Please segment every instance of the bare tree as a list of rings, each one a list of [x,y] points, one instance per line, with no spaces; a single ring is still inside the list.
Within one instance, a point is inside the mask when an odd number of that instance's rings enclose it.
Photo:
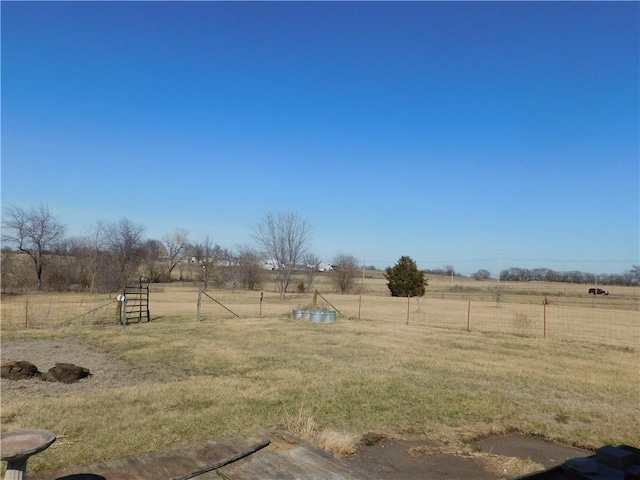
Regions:
[[[117,266],[118,272],[118,288],[122,288],[126,282],[136,271],[140,263],[141,257],[142,236],[144,231],[144,227],[140,225],[136,225],[126,218],[122,218],[121,220],[114,224],[109,225],[106,230],[106,241],[110,252]]]
[[[188,244],[189,244],[187,232],[179,229],[172,233],[163,236],[162,239],[167,251],[167,263],[168,265],[167,280],[171,282],[171,274],[177,264],[183,260],[186,253]]]
[[[234,256],[227,249],[223,248],[219,245],[214,245],[208,234],[202,242],[198,242],[193,249],[201,267],[200,275],[203,290],[206,290],[210,283],[217,285],[222,285],[225,280],[225,276],[219,267],[224,266],[228,266]]]
[[[261,284],[263,270],[261,267],[261,259],[259,254],[255,249],[248,245],[241,245],[236,248],[237,253],[235,257],[237,265],[234,266],[234,270],[238,271],[237,278],[246,290],[252,290]]]
[[[27,210],[10,204],[6,209],[2,222],[3,227],[2,236],[3,242],[15,244],[18,250],[27,254],[33,262],[37,279],[37,291],[42,290],[42,273],[47,257],[63,240],[65,228],[49,210],[47,206],[42,205]]]
[[[48,289],[60,291],[78,290],[82,291],[88,286],[87,251],[87,247],[84,239],[77,237],[72,237],[66,239],[55,251],[51,257],[49,266],[43,276]]]
[[[15,275],[15,254],[9,249],[2,248],[0,264],[0,284],[2,289],[2,293],[8,293],[17,282],[14,281]]]
[[[145,275],[150,281],[155,283],[162,282],[165,278],[166,273],[163,267],[162,262],[167,255],[167,251],[163,242],[153,239],[149,239],[143,242],[141,250],[142,257],[144,261],[143,270]]]
[[[320,258],[316,255],[312,253],[308,253],[303,257],[305,280],[305,288],[307,292],[310,292],[313,286],[313,282],[316,274],[318,271],[320,262]]]
[[[334,271],[330,273],[332,279],[342,294],[344,294],[351,290],[358,275],[358,261],[356,257],[352,255],[341,252],[334,257],[333,264]]]
[[[96,224],[88,229],[84,239],[87,246],[89,269],[89,290],[92,295],[95,290],[99,267],[99,262],[101,255],[104,255],[104,251],[106,247],[106,226],[102,221],[98,221]]]
[[[285,297],[286,291],[291,281],[293,272],[297,264],[303,256],[307,252],[311,238],[311,225],[296,213],[285,213],[281,212],[275,216],[268,212],[263,220],[253,226],[253,237],[269,259],[275,261],[278,267],[274,272],[281,299]]]

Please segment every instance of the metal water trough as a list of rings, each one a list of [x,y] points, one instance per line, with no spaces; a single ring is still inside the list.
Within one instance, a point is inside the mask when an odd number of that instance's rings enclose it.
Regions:
[[[297,320],[302,319],[308,319],[315,323],[336,323],[336,311],[330,310],[293,310],[293,318]]]
[[[307,320],[311,318],[311,310],[307,310],[295,309],[293,311],[293,318],[296,320],[303,319],[307,319]]]
[[[335,323],[336,319],[336,311],[311,311],[311,321],[315,323]]]

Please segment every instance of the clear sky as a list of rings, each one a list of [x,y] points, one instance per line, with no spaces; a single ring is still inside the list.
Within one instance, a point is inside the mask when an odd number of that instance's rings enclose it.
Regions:
[[[114,222],[124,217],[145,227],[145,238],[159,238],[180,228],[188,231],[192,242],[209,237],[227,249],[251,242],[251,227],[269,212],[297,212],[314,226],[312,250],[327,262],[340,251],[382,268],[393,264],[404,254],[414,258],[420,268],[439,268],[448,263],[461,273],[517,267],[618,274],[640,262],[640,2],[329,2],[2,2],[2,203],[28,207],[44,204],[68,227],[68,235],[81,235],[99,220]]]

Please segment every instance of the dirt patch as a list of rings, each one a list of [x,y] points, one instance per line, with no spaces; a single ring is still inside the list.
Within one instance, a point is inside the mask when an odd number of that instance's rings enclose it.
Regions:
[[[387,439],[381,439],[373,445],[362,445],[359,455],[348,461],[360,470],[368,472],[375,478],[390,480],[422,480],[426,478],[433,480],[455,479],[460,480],[495,480],[499,478],[485,471],[482,465],[466,458],[449,455],[425,455],[415,456],[410,453],[412,449],[432,446],[420,441],[406,441]]]
[[[512,478],[543,470],[563,463],[566,459],[592,455],[593,452],[560,445],[538,438],[515,433],[510,435],[487,438],[458,449],[458,453],[453,453],[450,448],[435,445],[420,441],[397,440],[382,438],[376,439],[370,435],[365,436],[358,455],[349,460],[358,469],[370,472],[373,478],[382,478],[390,480],[417,480],[427,478],[431,480],[496,480]]]
[[[541,438],[522,435],[516,433],[512,434],[484,439],[474,443],[482,451],[490,454],[516,458],[527,459],[542,465],[547,469],[561,464],[566,460],[571,458],[588,456],[594,453],[590,451],[556,444]]]
[[[92,374],[72,383],[46,382],[37,377],[17,381],[4,378],[0,380],[0,385],[3,401],[23,398],[57,396],[62,394],[121,387],[176,379],[170,373],[150,368],[133,368],[125,362],[104,351],[83,345],[73,338],[50,340],[19,340],[8,342],[2,342],[0,353],[1,363],[26,361],[36,366],[43,373],[56,368],[56,364],[70,364],[79,365]]]

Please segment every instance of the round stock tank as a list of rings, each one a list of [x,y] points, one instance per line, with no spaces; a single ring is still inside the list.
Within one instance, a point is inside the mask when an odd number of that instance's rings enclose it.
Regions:
[[[311,311],[309,310],[293,310],[293,318],[297,320],[302,319],[310,319],[311,315]]]
[[[311,311],[311,320],[315,323],[335,323],[336,319],[336,311]]]

